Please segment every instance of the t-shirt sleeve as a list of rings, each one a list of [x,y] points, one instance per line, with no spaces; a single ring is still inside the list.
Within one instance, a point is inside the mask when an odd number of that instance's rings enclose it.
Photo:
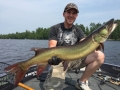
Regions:
[[[85,38],[84,32],[83,32],[81,28],[78,28],[78,35],[79,41],[84,38]]]
[[[49,40],[57,40],[57,35],[56,30],[54,26],[53,25],[50,29],[49,36]]]

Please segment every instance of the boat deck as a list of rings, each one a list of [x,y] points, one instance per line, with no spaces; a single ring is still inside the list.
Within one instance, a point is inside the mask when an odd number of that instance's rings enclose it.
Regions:
[[[103,81],[101,76],[98,76],[98,73],[100,72],[97,72],[93,74],[90,78],[88,82],[89,83],[89,87],[93,90],[120,90],[120,85],[113,84],[109,82],[105,82]],[[62,90],[79,90],[74,86],[75,84],[77,79],[82,75],[83,71],[82,70],[77,74],[73,71],[68,71],[66,75],[66,80],[64,81],[66,81],[64,85],[64,89]],[[27,85],[35,90],[44,90],[43,85],[44,82],[42,82],[36,78],[34,78],[30,80],[26,82],[25,81],[25,85]],[[21,88],[21,87],[17,87],[12,90],[25,90]],[[105,73],[104,74],[105,76]]]

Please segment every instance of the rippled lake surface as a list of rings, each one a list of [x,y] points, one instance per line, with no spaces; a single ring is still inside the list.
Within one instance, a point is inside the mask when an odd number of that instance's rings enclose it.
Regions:
[[[0,39],[0,62],[4,62],[10,64],[16,63],[17,62],[24,61],[32,57],[33,55],[34,57],[34,51],[30,51],[31,49],[31,48],[35,47],[39,47],[44,48],[48,47],[48,40],[24,40],[8,39]],[[105,62],[117,65],[120,65],[120,41],[107,41],[104,43],[105,47],[104,52],[106,57],[105,58]]]

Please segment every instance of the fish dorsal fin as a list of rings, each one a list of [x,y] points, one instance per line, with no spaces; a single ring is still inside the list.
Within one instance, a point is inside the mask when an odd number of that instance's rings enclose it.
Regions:
[[[32,49],[30,50],[35,52],[35,55],[37,55],[40,51],[44,49],[45,48],[30,48]]]

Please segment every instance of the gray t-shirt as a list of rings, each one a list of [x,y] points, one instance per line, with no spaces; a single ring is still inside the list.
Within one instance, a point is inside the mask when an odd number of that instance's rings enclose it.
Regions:
[[[82,30],[74,25],[70,28],[68,29],[67,29],[64,27],[64,23],[60,23],[56,25],[55,25],[50,28],[49,36],[49,40],[56,40],[57,42],[57,46],[61,46],[72,45],[78,42],[83,38],[84,38],[84,34]]]

